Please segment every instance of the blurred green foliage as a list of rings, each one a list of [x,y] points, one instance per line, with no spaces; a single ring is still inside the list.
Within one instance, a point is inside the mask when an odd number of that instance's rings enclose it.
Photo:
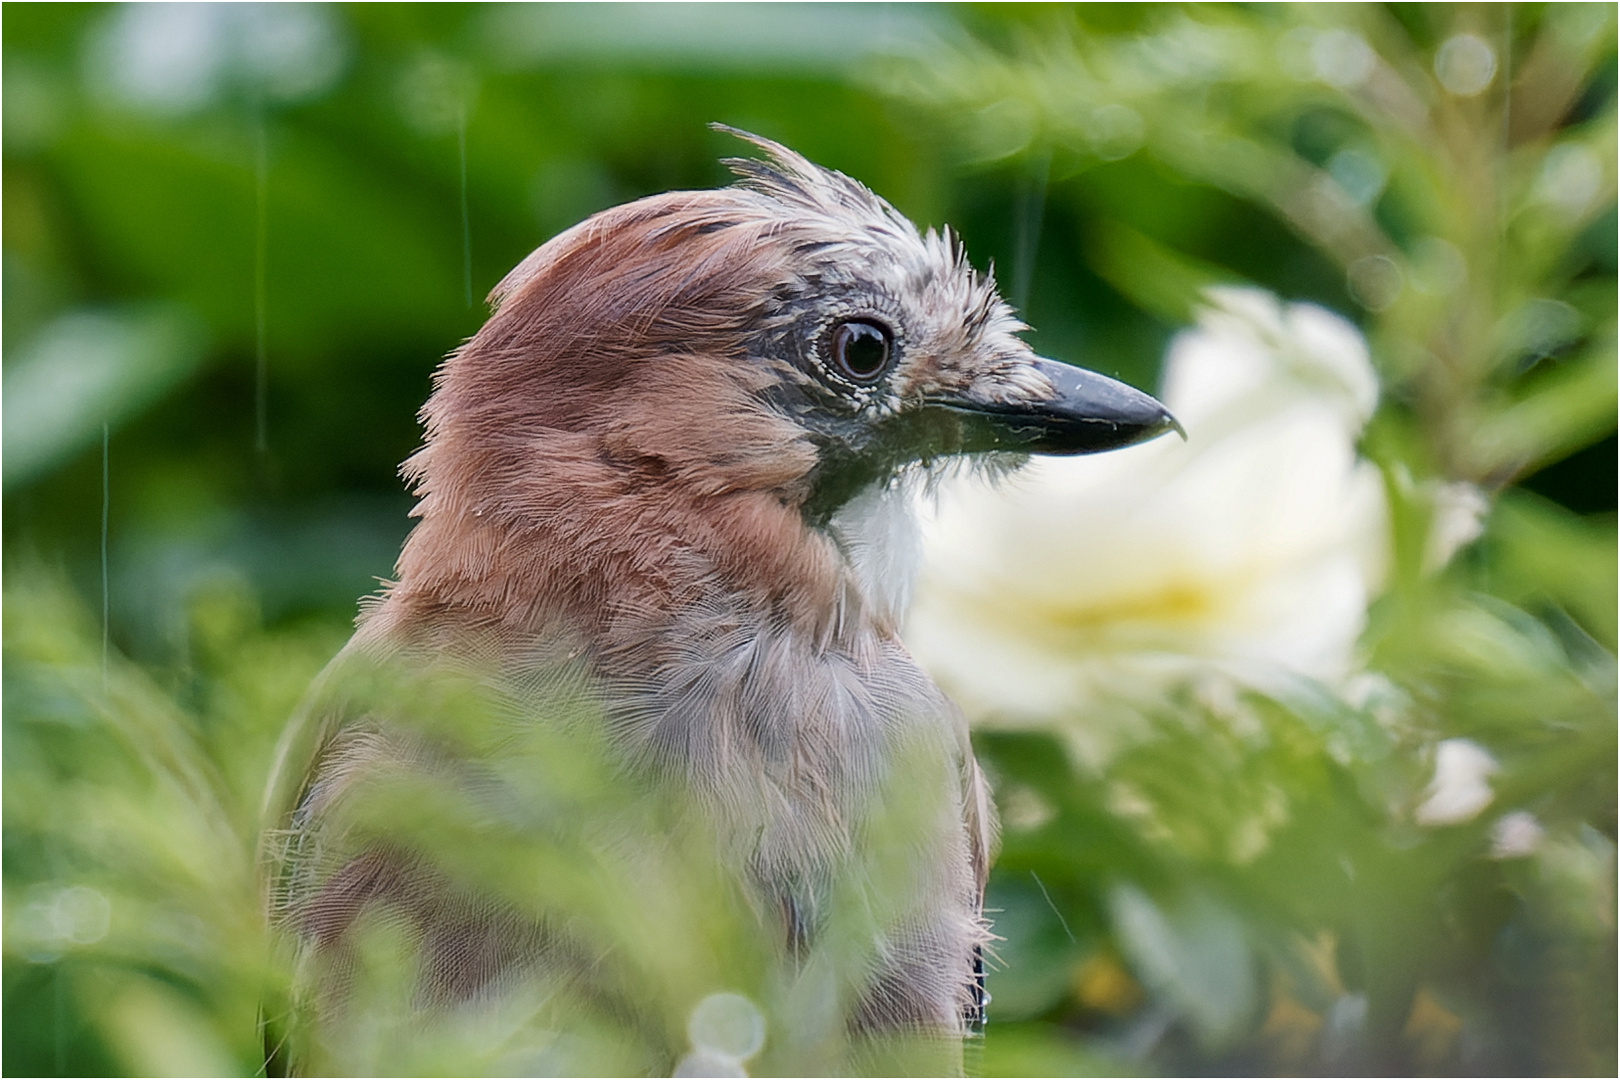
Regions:
[[[762,133],[864,181],[919,223],[954,225],[1024,313],[1042,350],[1150,386],[1164,345],[1211,282],[1248,282],[1351,315],[1367,333],[1386,391],[1362,450],[1383,470],[1392,510],[1393,570],[1364,640],[1369,691],[1353,703],[1311,690],[1289,700],[1170,700],[1141,716],[1140,735],[1099,773],[1071,760],[1052,734],[994,732],[979,742],[1007,823],[991,895],[1000,943],[984,1072],[1613,1074],[1615,1069],[1615,20],[1609,5],[1173,6],[7,6],[4,11],[5,1072],[18,1074],[251,1073],[259,1066],[258,1008],[278,983],[261,926],[252,846],[272,744],[309,682],[346,638],[355,600],[388,573],[409,519],[395,468],[420,438],[414,419],[437,360],[480,324],[482,295],[531,248],[592,211],[653,191],[720,184],[735,143],[703,126],[717,120]],[[1452,824],[1415,824],[1441,741],[1467,738],[1495,757],[1490,811]],[[1492,500],[1483,535],[1442,568],[1430,554],[1439,486],[1462,481]]]

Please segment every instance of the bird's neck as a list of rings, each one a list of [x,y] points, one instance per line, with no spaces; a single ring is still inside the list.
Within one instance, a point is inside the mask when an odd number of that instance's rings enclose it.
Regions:
[[[833,514],[824,530],[837,547],[866,608],[886,627],[899,627],[909,603],[920,554],[920,536],[911,485],[899,480],[867,487]]]
[[[898,639],[895,623],[910,587],[906,555],[915,548],[908,493],[900,488],[872,489],[853,500],[822,527],[807,524],[798,507],[767,492],[686,500],[623,492],[608,506],[565,502],[573,511],[525,521],[430,512],[413,533],[400,560],[400,580],[379,603],[357,637],[357,647],[494,666],[523,703],[545,706],[559,685],[589,687],[618,750],[633,767],[680,779],[711,810],[738,859],[759,868],[774,894],[788,896],[824,871],[852,842],[851,826],[882,779],[893,741],[939,748],[939,760],[956,760],[964,737],[957,715]]]
[[[864,633],[893,638],[909,598],[918,540],[910,493],[902,484],[868,487],[820,526],[808,524],[798,509],[772,492],[744,492],[706,497],[652,488],[611,490],[605,499],[598,485],[557,493],[550,509],[524,518],[488,515],[445,498],[429,504],[401,554],[398,580],[362,617],[369,636],[420,637],[423,631],[451,641],[469,628],[514,644],[563,634],[594,652],[611,652],[677,624],[695,609],[786,630],[834,649]]]

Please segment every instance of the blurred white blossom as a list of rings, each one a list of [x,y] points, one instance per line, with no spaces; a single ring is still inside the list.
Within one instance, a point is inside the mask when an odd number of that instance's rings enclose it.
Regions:
[[[1498,859],[1520,858],[1534,854],[1542,845],[1546,832],[1535,816],[1528,811],[1520,810],[1505,814],[1495,822],[1491,830],[1491,857]]]
[[[1481,489],[1470,483],[1459,482],[1437,485],[1431,495],[1433,513],[1426,542],[1423,564],[1425,570],[1431,572],[1443,568],[1457,552],[1481,536],[1490,506],[1489,500]]]
[[[1454,738],[1441,741],[1436,748],[1434,776],[1425,792],[1425,800],[1415,809],[1414,818],[1419,824],[1430,826],[1461,824],[1475,818],[1495,797],[1487,780],[1500,768],[1493,756],[1477,743],[1467,739]]]
[[[94,87],[116,100],[159,114],[188,114],[214,104],[233,80],[273,101],[298,101],[325,91],[342,72],[346,51],[338,20],[317,4],[267,4],[152,3],[117,6],[91,41],[86,60],[86,75]]]
[[[1232,682],[1276,691],[1303,677],[1338,685],[1350,677],[1369,599],[1380,587],[1388,556],[1385,498],[1379,473],[1355,453],[1356,438],[1377,404],[1378,386],[1363,338],[1347,321],[1315,305],[1285,304],[1259,290],[1212,289],[1196,328],[1176,338],[1167,356],[1162,397],[1187,430],[1186,443],[1171,438],[1097,457],[1040,458],[998,485],[968,476],[947,481],[924,514],[924,555],[907,637],[916,654],[975,719],[1035,724],[1155,693],[1174,681],[1190,681],[1204,691]]]

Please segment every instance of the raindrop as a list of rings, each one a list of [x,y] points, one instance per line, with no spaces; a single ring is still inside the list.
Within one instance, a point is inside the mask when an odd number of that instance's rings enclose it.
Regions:
[[[53,963],[61,957],[60,943],[56,939],[51,907],[48,902],[34,901],[13,914],[8,921],[7,931],[8,947],[18,949],[28,962],[39,964]]]
[[[717,1078],[738,1077],[745,1077],[749,1074],[736,1059],[700,1051],[694,1051],[684,1056],[677,1065],[672,1075],[676,1077],[713,1077]]]
[[[1342,90],[1354,89],[1364,83],[1371,73],[1376,62],[1376,54],[1360,35],[1350,31],[1335,29],[1322,32],[1311,42],[1310,53],[1313,71],[1319,80]]]
[[[32,891],[36,897],[17,914],[15,931],[27,959],[36,963],[55,962],[68,947],[92,945],[106,937],[111,925],[111,904],[104,894],[90,886],[78,885],[59,889],[38,885]]]
[[[986,161],[996,160],[1012,156],[1027,147],[1036,135],[1038,119],[1032,107],[1025,101],[1007,97],[977,111],[971,131],[975,159]]]
[[[1445,296],[1455,292],[1467,279],[1466,259],[1454,245],[1439,237],[1429,236],[1418,240],[1412,247],[1410,266],[1413,289],[1428,295]]]
[[[1347,284],[1352,296],[1368,310],[1379,311],[1388,307],[1398,298],[1403,286],[1403,275],[1395,261],[1385,255],[1369,255],[1356,260],[1349,267],[1347,273]]]
[[[1341,185],[1329,175],[1315,175],[1304,191],[1298,210],[1302,223],[1324,240],[1329,240],[1342,234],[1354,219],[1356,205]]]
[[[1143,118],[1136,110],[1122,104],[1110,104],[1098,108],[1091,113],[1085,129],[1095,154],[1104,161],[1120,160],[1136,152],[1144,143],[1145,129]]]
[[[78,885],[63,890],[54,901],[57,935],[77,945],[91,945],[103,939],[110,928],[111,904],[101,892],[88,886]]]
[[[757,1007],[746,997],[733,993],[717,993],[704,998],[692,1011],[688,1024],[688,1034],[695,1051],[742,1061],[758,1053],[764,1044],[765,1022]]]
[[[1497,69],[1496,54],[1485,41],[1472,33],[1461,33],[1448,38],[1435,53],[1434,66],[1436,77],[1447,91],[1457,97],[1472,97],[1482,92],[1491,84]]]
[[[1387,177],[1387,173],[1382,163],[1368,152],[1353,148],[1346,148],[1336,152],[1327,164],[1327,171],[1343,191],[1356,203],[1363,206],[1371,204],[1383,190]]]
[[[1571,218],[1579,217],[1589,209],[1595,200],[1603,183],[1603,168],[1596,155],[1585,146],[1574,143],[1566,143],[1553,148],[1546,156],[1535,185],[1535,194],[1541,201],[1558,209]]]
[[[1524,370],[1541,359],[1554,355],[1579,339],[1584,329],[1584,322],[1579,312],[1569,304],[1546,298],[1533,298],[1522,304],[1500,321],[1498,328],[1498,361],[1517,360]]]
[[[395,88],[397,105],[405,122],[423,135],[442,136],[455,132],[462,124],[477,94],[477,80],[464,64],[434,52],[424,52],[415,56],[401,69]]]
[[[283,101],[301,100],[326,90],[343,71],[346,48],[334,19],[318,4],[240,4],[235,18],[235,49],[240,64],[269,97]]]

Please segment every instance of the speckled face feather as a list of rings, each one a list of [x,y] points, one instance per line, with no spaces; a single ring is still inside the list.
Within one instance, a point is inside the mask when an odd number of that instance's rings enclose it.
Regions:
[[[950,230],[922,232],[884,200],[844,174],[818,167],[779,144],[732,129],[725,129],[768,152],[772,161],[728,159],[726,163],[741,179],[741,187],[767,197],[794,215],[782,238],[794,255],[795,279],[782,285],[779,306],[765,317],[767,340],[784,347],[794,334],[803,342],[819,343],[827,328],[842,320],[869,315],[886,320],[894,330],[901,355],[893,377],[880,387],[853,394],[864,405],[892,413],[943,390],[969,393],[989,401],[1013,402],[1050,393],[1050,383],[1027,362],[1033,354],[1016,335],[1027,328],[998,295],[992,276],[977,274]]]

